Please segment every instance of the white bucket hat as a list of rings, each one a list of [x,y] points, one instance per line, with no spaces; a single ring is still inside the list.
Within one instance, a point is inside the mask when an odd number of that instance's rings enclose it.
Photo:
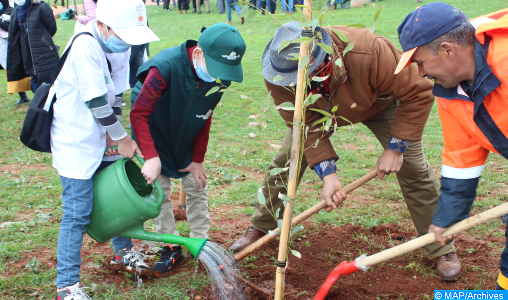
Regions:
[[[97,2],[96,18],[103,23],[112,28],[117,35],[125,42],[132,45],[139,45],[155,41],[159,41],[159,39],[147,25],[146,5],[140,0],[101,0]]]

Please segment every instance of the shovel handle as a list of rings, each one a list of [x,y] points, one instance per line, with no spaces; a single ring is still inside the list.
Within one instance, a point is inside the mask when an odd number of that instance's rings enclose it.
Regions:
[[[162,205],[162,203],[164,199],[164,193],[163,189],[158,180],[159,179],[156,179],[153,184],[155,187],[158,193],[158,198],[156,204],[157,205]],[[134,155],[137,160],[143,165],[145,164],[145,160],[136,153],[138,152],[135,152]],[[116,145],[114,146],[108,147],[107,146],[106,151],[109,149],[118,150],[118,146]]]
[[[273,240],[280,234],[280,230],[278,228],[274,230],[274,235],[267,234],[263,237],[258,240],[241,251],[235,254],[234,257],[236,260],[240,260],[244,258],[253,252],[269,242]],[[327,207],[325,202],[322,201],[308,209],[299,215],[293,218],[292,225],[293,227],[301,223],[313,215],[317,213],[323,209]],[[340,192],[349,193],[377,176],[377,170],[372,170],[372,171],[341,189]]]
[[[409,252],[435,242],[435,233],[430,233],[420,237],[386,250],[366,257],[360,261],[360,264],[366,266],[371,266],[393,258]],[[443,236],[450,236],[469,229],[480,224],[486,223],[491,220],[502,216],[508,213],[508,203],[503,204],[468,218],[457,223],[448,228],[443,234]]]

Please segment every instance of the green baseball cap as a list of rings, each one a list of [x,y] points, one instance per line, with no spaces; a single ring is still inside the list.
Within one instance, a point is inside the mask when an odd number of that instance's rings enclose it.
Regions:
[[[243,82],[243,73],[241,65],[241,61],[246,50],[246,44],[238,31],[233,26],[223,23],[217,23],[206,29],[199,37],[198,42],[204,53],[206,62],[207,71],[212,77],[222,79],[220,80]]]

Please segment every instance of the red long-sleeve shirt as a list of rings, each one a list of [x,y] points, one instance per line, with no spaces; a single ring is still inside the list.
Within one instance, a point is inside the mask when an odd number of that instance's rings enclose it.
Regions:
[[[158,100],[161,96],[162,92],[167,86],[167,85],[159,71],[155,66],[150,69],[130,114],[130,118],[137,142],[146,160],[159,156],[156,150],[149,128],[148,121],[148,117],[154,109]],[[198,163],[202,163],[206,154],[213,114],[213,112],[196,138],[193,145],[194,152],[192,161]],[[195,47],[187,48],[190,61],[192,62],[192,53]],[[191,62],[191,64],[194,75],[196,73]]]

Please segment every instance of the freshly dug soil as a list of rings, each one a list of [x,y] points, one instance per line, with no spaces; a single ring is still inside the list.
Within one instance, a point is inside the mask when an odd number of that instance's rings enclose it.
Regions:
[[[432,298],[434,289],[494,289],[499,266],[499,257],[505,242],[504,238],[487,237],[484,241],[471,238],[466,232],[457,236],[455,245],[463,267],[460,279],[454,282],[442,282],[435,274],[437,258],[430,258],[423,248],[373,267],[366,273],[358,272],[339,278],[326,299],[398,299],[401,295],[407,299],[424,299],[426,294]],[[311,299],[333,268],[343,261],[349,262],[364,253],[373,254],[416,237],[415,231],[408,225],[389,224],[370,228],[349,225],[341,226],[314,226],[309,222],[304,222],[305,230],[291,248],[301,252],[301,260],[291,255],[286,273],[286,299]],[[274,292],[275,266],[279,243],[278,239],[239,262],[246,282],[245,289],[250,299],[272,299]],[[127,291],[135,287],[121,285],[126,280],[120,266],[109,264],[114,250],[106,243],[98,243],[85,235],[82,251],[82,273],[101,276],[103,283],[116,285],[120,290]],[[232,212],[236,209],[243,209],[244,205],[222,205],[210,212],[213,227],[222,229],[210,231],[211,240],[228,247],[241,235],[250,223],[247,217],[238,217]],[[48,268],[56,267],[56,249],[41,248],[37,252],[37,259]],[[6,261],[9,267],[3,276],[13,276],[18,272],[23,272],[25,266],[35,253],[29,254],[17,261]],[[190,291],[189,296],[193,299],[216,299],[210,286],[201,291]],[[177,274],[184,271],[193,272],[187,263],[189,259],[187,254],[184,264],[176,268],[172,274]],[[142,282],[148,284],[158,278],[144,278]],[[136,248],[141,245],[141,241],[134,240]],[[147,259],[147,265],[153,265],[155,261]],[[200,272],[206,271],[201,267]]]
[[[457,252],[463,266],[461,278],[454,282],[444,282],[435,275],[437,258],[430,258],[424,249],[418,250],[373,267],[366,273],[358,272],[339,278],[329,294],[327,299],[393,299],[397,299],[402,295],[410,299],[422,299],[427,295],[433,298],[433,291],[437,289],[494,289],[499,265],[499,256],[505,243],[502,238],[489,238],[488,242],[498,243],[499,247],[492,247],[485,241],[474,240],[465,234],[459,234],[456,239]],[[417,235],[414,231],[400,228],[395,223],[366,229],[359,226],[327,226],[320,228],[321,232],[308,235],[295,243],[292,248],[300,252],[303,258],[299,259],[291,255],[286,273],[286,299],[311,299],[333,268],[343,261],[352,261],[362,253],[373,254],[401,243],[401,239],[409,240]],[[252,254],[249,262],[243,262],[245,275],[258,287],[273,291],[278,240]],[[255,295],[251,299],[266,299]],[[252,256],[258,257],[254,262]]]

